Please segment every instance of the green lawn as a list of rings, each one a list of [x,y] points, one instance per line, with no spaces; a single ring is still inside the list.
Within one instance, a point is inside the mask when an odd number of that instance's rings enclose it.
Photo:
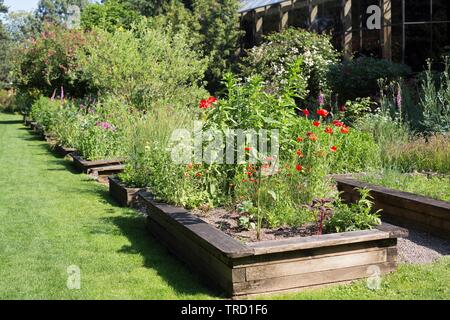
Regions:
[[[46,143],[37,139],[22,126],[19,116],[0,114],[0,299],[205,299],[218,298],[218,294],[209,290],[182,264],[166,252],[145,230],[144,219],[132,210],[120,208],[107,196],[107,188],[96,183],[84,175],[74,173],[68,161],[56,157],[50,152]],[[394,298],[427,298],[450,299],[450,258],[433,265],[422,267],[402,265],[399,272],[384,278],[382,290],[368,291],[362,282],[353,285],[278,297],[291,299]],[[70,290],[66,288],[67,268],[70,264],[81,268],[81,290]]]

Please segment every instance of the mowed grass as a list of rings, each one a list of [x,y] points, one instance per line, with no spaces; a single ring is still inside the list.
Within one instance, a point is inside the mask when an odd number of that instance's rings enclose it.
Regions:
[[[209,299],[220,298],[220,293],[212,291],[203,285],[199,277],[191,272],[151,237],[146,230],[144,218],[131,209],[119,208],[107,193],[107,188],[91,180],[85,175],[74,173],[68,161],[54,156],[45,142],[39,140],[21,125],[20,116],[0,114],[0,299]],[[381,290],[372,291],[366,288],[364,280],[351,285],[286,295],[269,297],[280,299],[450,299],[450,259],[446,258],[432,265],[421,266],[401,265],[399,272],[383,278]],[[81,269],[81,290],[71,290],[67,288],[67,268],[74,265]]]

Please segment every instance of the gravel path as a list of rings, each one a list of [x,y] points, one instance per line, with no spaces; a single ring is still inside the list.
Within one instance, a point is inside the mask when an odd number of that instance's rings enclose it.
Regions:
[[[428,233],[410,229],[408,238],[404,238],[398,239],[398,247],[399,261],[408,263],[421,264],[432,263],[441,257],[450,255],[450,240],[447,240],[433,236]]]

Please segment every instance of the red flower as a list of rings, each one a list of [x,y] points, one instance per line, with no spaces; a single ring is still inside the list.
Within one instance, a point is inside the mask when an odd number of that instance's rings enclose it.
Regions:
[[[346,106],[345,105],[341,105],[339,108],[340,113],[341,112],[345,112],[346,110]]]
[[[207,109],[211,107],[213,103],[217,102],[217,98],[213,97],[209,97],[208,99],[202,99],[199,103],[199,108],[202,109]]]
[[[206,109],[210,107],[210,103],[208,103],[208,101],[204,99],[200,101],[199,104],[199,108],[202,109]]]
[[[332,134],[333,133],[333,129],[330,127],[326,127],[325,132],[325,133]]]
[[[318,111],[317,109],[317,114],[322,117],[324,118],[328,116],[328,111],[324,109],[319,109]]]
[[[337,151],[337,147],[336,146],[332,146],[331,148],[330,146],[330,149],[332,152],[336,152]]]
[[[193,168],[193,164],[191,163],[190,162],[187,166],[187,167],[189,170]]]
[[[333,122],[334,126],[339,127],[343,127],[344,125],[344,123],[338,120],[334,120]]]
[[[304,156],[301,150],[297,150],[296,152],[299,157],[304,157]]]
[[[308,109],[306,109],[302,110],[302,111],[305,117],[307,117],[311,114],[310,113]]]
[[[318,138],[317,137],[314,133],[310,132],[309,131],[308,136],[311,141],[317,141]]]
[[[298,142],[302,142],[305,140],[301,137],[297,137],[296,141]]]
[[[242,182],[245,183],[248,181],[245,179],[243,179]]]
[[[202,173],[198,172],[194,175],[197,177],[202,177]]]
[[[296,165],[296,170],[300,172],[301,172],[303,168],[301,168],[303,167],[299,164]]]
[[[207,100],[208,103],[212,104],[218,101],[216,97],[211,96],[211,98],[210,96]]]
[[[250,177],[253,175],[253,174],[254,173],[250,172],[245,173]]]
[[[343,126],[340,131],[342,134],[348,134],[349,132],[349,127]]]
[[[253,149],[250,147],[245,147],[244,150],[246,151],[250,151]]]
[[[314,121],[313,124],[315,127],[319,127],[320,126],[320,122],[316,121]]]

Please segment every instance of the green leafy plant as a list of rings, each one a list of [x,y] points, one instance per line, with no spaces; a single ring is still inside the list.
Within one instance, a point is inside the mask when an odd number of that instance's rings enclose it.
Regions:
[[[373,212],[373,202],[371,201],[370,190],[366,189],[358,189],[361,198],[355,203],[350,205],[343,204],[339,201],[335,201],[335,213],[324,223],[324,229],[329,233],[338,232],[344,232],[370,229],[382,223],[381,222],[379,214],[380,210]]]

